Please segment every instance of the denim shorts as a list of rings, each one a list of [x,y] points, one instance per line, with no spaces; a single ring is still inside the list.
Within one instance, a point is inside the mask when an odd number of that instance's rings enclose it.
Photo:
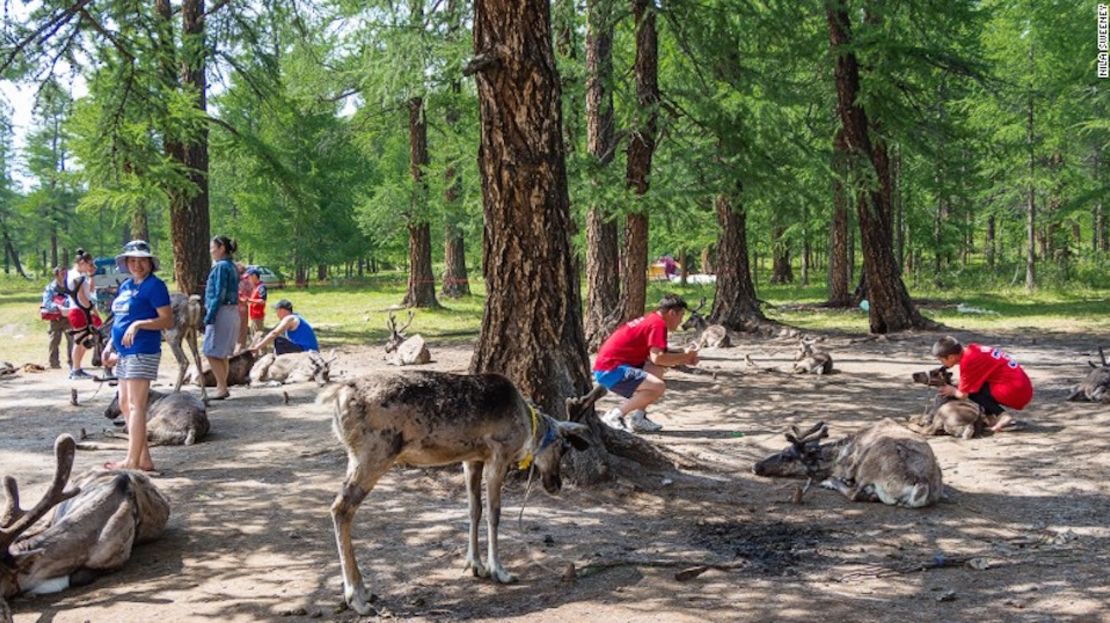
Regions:
[[[626,398],[630,398],[642,382],[648,378],[648,373],[640,368],[628,365],[621,365],[609,371],[594,371],[594,379],[609,390]]]

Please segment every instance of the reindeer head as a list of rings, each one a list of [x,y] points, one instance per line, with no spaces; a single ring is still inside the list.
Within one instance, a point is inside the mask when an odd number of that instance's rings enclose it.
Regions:
[[[537,410],[538,421],[544,435],[538,442],[534,457],[535,465],[539,472],[544,490],[551,495],[559,494],[562,485],[561,474],[561,460],[570,449],[582,451],[588,449],[589,427],[580,423],[557,420]]]
[[[785,434],[786,439],[790,442],[789,446],[780,452],[773,454],[754,464],[752,470],[755,475],[773,477],[799,477],[808,476],[814,478],[827,474],[831,469],[835,458],[834,444],[821,445],[820,441],[828,436],[827,424],[819,422],[804,433],[800,433],[796,426],[791,426],[791,431]]]
[[[813,346],[815,342],[805,339],[800,340],[794,357],[794,361],[797,362],[812,356],[814,352]]]
[[[686,331],[694,329],[700,332],[705,330],[708,325],[707,319],[701,314],[701,310],[705,307],[707,301],[706,297],[702,297],[697,308],[690,311],[688,318],[684,321],[680,327],[681,330]]]
[[[408,313],[408,320],[402,327],[398,329],[394,312],[390,311],[387,323],[387,328],[391,334],[387,340],[385,346],[385,351],[387,354],[395,351],[406,339],[404,332],[411,324],[416,313],[410,310]]]
[[[945,366],[940,367],[923,372],[915,372],[912,376],[914,382],[925,385],[929,387],[941,387],[945,385],[952,385],[952,374]]]
[[[20,507],[18,487],[15,479],[10,476],[4,478],[6,501],[0,520],[0,602],[6,597],[14,596],[19,590],[16,578],[41,554],[41,550],[22,551],[12,548],[22,533],[32,526],[54,506],[78,494],[80,489],[64,490],[72,468],[76,448],[74,439],[68,435],[60,435],[54,445],[56,460],[54,478],[48,491],[30,511],[24,510]]]
[[[326,358],[317,352],[309,352],[309,362],[312,367],[312,378],[319,386],[323,386],[330,381],[330,364],[338,359],[333,348]]]

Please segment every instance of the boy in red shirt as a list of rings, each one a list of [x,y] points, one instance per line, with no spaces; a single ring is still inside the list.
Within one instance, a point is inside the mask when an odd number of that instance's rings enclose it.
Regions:
[[[256,341],[259,335],[265,332],[264,325],[265,311],[268,294],[266,287],[261,280],[260,271],[254,267],[249,267],[244,273],[250,284],[251,290],[249,296],[244,299],[248,309],[250,338],[252,343]]]
[[[990,429],[995,432],[999,432],[1012,423],[1014,419],[1003,411],[1003,405],[1021,411],[1033,398],[1032,384],[1025,372],[1013,357],[1000,349],[971,343],[964,347],[953,337],[947,336],[934,343],[932,354],[946,367],[960,366],[958,389],[947,385],[940,387],[941,394],[961,399],[969,399],[979,404],[988,416],[1001,416]]]
[[[594,377],[597,382],[626,399],[622,404],[603,415],[601,421],[614,428],[629,430],[623,416],[631,414],[631,429],[636,432],[657,432],[663,427],[647,418],[645,408],[659,399],[665,391],[664,375],[666,368],[681,365],[694,365],[698,362],[697,349],[692,347],[680,353],[667,353],[667,333],[678,328],[688,307],[687,303],[678,295],[668,294],[660,302],[656,311],[622,325],[600,347],[594,365]]]

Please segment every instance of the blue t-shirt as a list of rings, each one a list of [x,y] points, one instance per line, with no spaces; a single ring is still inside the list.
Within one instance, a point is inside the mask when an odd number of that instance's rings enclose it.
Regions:
[[[296,329],[284,332],[286,339],[308,351],[319,351],[318,341],[315,332],[308,322],[296,313],[295,315],[299,322]]]
[[[112,329],[112,338],[113,346],[120,356],[139,354],[156,354],[161,352],[161,330],[139,329],[131,346],[125,348],[122,344],[122,337],[133,322],[157,318],[157,308],[171,305],[169,290],[162,280],[152,274],[147,276],[142,282],[137,285],[129,278],[120,285],[117,297],[112,304],[112,311],[115,317]]]

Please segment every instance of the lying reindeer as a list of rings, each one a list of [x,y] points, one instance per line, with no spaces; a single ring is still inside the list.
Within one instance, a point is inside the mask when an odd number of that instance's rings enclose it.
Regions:
[[[252,387],[262,386],[275,387],[287,383],[296,383],[314,381],[321,386],[330,381],[330,366],[337,358],[332,351],[331,358],[325,359],[320,353],[313,351],[290,353],[277,356],[272,353],[266,354],[255,363],[250,372],[250,383]]]
[[[814,342],[804,339],[799,342],[799,346],[794,358],[793,371],[798,374],[815,374],[819,375],[830,374],[833,369],[833,361],[831,355],[823,351],[814,351]]]
[[[436,466],[463,463],[468,495],[470,526],[465,568],[482,577],[490,577],[501,584],[517,579],[502,567],[498,555],[498,529],[501,507],[501,488],[507,470],[514,465],[524,470],[534,464],[548,493],[555,494],[561,489],[560,460],[569,447],[584,451],[589,428],[581,424],[556,420],[531,405],[508,379],[497,374],[459,375],[437,372],[419,372],[403,376],[362,378],[329,388],[318,397],[318,403],[335,402],[337,411],[333,421],[335,433],[348,452],[347,477],[331,508],[343,576],[345,601],[360,614],[369,614],[369,593],[362,582],[351,541],[351,523],[358,507],[382,475],[396,462],[416,466]],[[488,545],[486,565],[479,558],[478,530],[481,514],[481,480],[486,478]]]
[[[979,436],[992,422],[992,418],[984,413],[979,405],[973,401],[936,394],[930,401],[925,411],[919,415],[910,416],[907,423],[910,429],[928,437],[939,434],[946,434],[966,440]],[[939,387],[952,384],[952,376],[948,369],[942,366],[925,372],[917,372],[912,375],[913,381],[931,387]]]
[[[698,348],[726,348],[731,346],[731,341],[727,328],[719,324],[710,324],[706,318],[700,312],[705,307],[707,299],[702,297],[697,308],[690,311],[690,315],[679,328],[685,332],[693,328],[696,332],[694,343]]]
[[[385,345],[386,359],[387,363],[398,366],[421,365],[431,362],[430,353],[422,336],[418,334],[406,337],[403,332],[412,324],[415,314],[412,310],[408,312],[408,322],[398,330],[396,323],[395,313],[391,311],[386,325],[391,334]]]
[[[190,394],[179,393],[165,394],[151,390],[149,396],[149,404],[147,412],[147,438],[151,445],[191,445],[202,440],[208,434],[210,427],[205,405],[202,400]],[[104,413],[105,417],[114,420],[122,416],[118,393]],[[96,449],[86,445],[81,449]]]
[[[250,372],[258,358],[253,351],[244,350],[228,358],[228,373],[227,382],[228,386],[237,385],[248,385],[250,381]],[[216,387],[215,375],[210,368],[206,367],[202,375],[197,373],[196,367],[190,366],[189,374],[187,375],[186,382],[195,384],[199,387]]]
[[[1093,361],[1087,361],[1092,369],[1084,381],[1075,387],[1067,400],[1072,401],[1086,401],[1110,404],[1110,367],[1101,346],[1098,350],[1101,360],[1101,366],[1096,365]]]
[[[55,442],[56,466],[52,484],[41,500],[30,511],[20,508],[18,488],[15,480],[9,476],[4,479],[7,500],[0,521],[0,614],[7,613],[6,599],[23,593],[44,594],[90,583],[99,575],[121,568],[128,559],[135,544],[157,539],[166,525],[171,511],[168,501],[145,474],[134,471],[91,471],[79,480],[76,487],[64,490],[73,465],[76,442],[68,435],[61,435]],[[30,535],[24,534],[55,505],[54,516],[43,530]]]
[[[179,366],[179,371],[173,392],[179,392],[184,382],[189,365],[181,345],[183,339],[187,342],[191,352],[196,370],[203,370],[198,347],[198,335],[204,333],[204,309],[200,295],[188,295],[181,293],[174,293],[170,296],[174,323],[173,327],[164,331],[165,338]],[[201,392],[205,402],[208,400],[205,386],[201,385]]]
[[[880,421],[835,443],[820,444],[820,440],[828,436],[827,427],[822,421],[802,435],[795,426],[786,436],[791,445],[782,451],[771,455],[753,465],[753,472],[758,476],[787,477],[809,476],[810,480],[823,479],[820,486],[838,491],[852,501],[881,501],[886,504],[917,508],[934,504],[941,496],[943,487],[941,470],[928,443],[887,417]]]

